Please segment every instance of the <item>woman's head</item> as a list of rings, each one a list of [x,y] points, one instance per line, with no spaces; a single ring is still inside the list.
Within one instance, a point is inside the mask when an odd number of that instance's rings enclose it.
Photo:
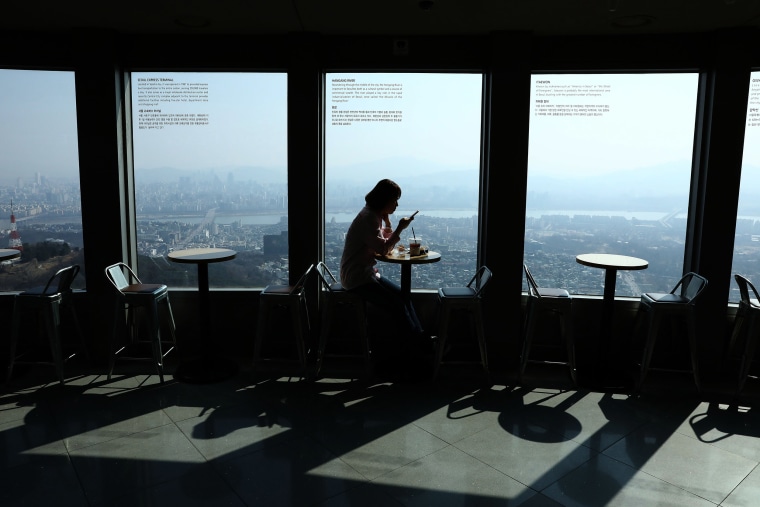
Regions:
[[[382,179],[375,186],[365,197],[366,206],[376,211],[380,211],[386,208],[389,204],[393,203],[394,212],[396,202],[401,196],[401,189],[399,185],[390,179]]]

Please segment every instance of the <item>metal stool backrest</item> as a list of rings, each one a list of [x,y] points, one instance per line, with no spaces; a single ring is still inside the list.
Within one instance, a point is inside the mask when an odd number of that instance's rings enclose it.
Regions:
[[[45,286],[40,290],[39,288],[26,291],[21,294],[40,296],[54,296],[63,295],[71,292],[73,282],[80,270],[79,265],[72,265],[59,270],[50,278]]]
[[[693,272],[689,272],[681,278],[674,288],[669,292],[672,294],[677,294],[689,301],[688,304],[693,304],[697,298],[704,290],[708,283],[707,279]]]
[[[481,297],[486,287],[490,281],[492,277],[492,273],[490,269],[485,266],[481,266],[473,277],[467,285],[467,287],[474,289],[475,291],[474,297]]]
[[[481,266],[476,272],[466,286],[442,287],[438,289],[439,299],[445,304],[472,304],[469,302],[465,303],[465,300],[471,301],[480,299],[486,287],[489,283],[492,277],[492,272],[485,266]],[[460,301],[457,303],[452,301]]]
[[[545,298],[552,299],[567,299],[571,297],[567,289],[539,287],[531,272],[525,263],[523,265],[528,285],[528,296],[531,297],[540,299]]]
[[[121,292],[132,283],[140,284],[141,282],[137,276],[127,264],[120,262],[106,268],[106,273],[107,277],[118,291]],[[125,269],[130,278],[128,279],[125,273]]]
[[[306,283],[307,283],[312,271],[314,271],[315,265],[311,264],[294,285],[277,285],[273,284],[267,285],[261,293],[262,297],[271,296],[275,296],[279,297],[288,296],[295,296],[302,297],[305,293]]]
[[[741,303],[747,306],[756,306],[760,305],[760,296],[752,283],[745,277],[736,273],[734,277],[740,291]],[[752,294],[749,293],[751,289]]]
[[[301,276],[296,283],[292,288],[291,294],[293,295],[301,293],[305,290],[305,286],[309,278],[312,271],[314,270],[315,266],[314,264],[311,264]]]
[[[317,273],[324,288],[332,292],[336,289],[340,290],[343,288],[338,285],[338,280],[329,269],[325,263],[320,261],[316,264],[315,269]]]
[[[523,264],[525,275],[526,275],[526,279],[528,283],[528,289],[529,295],[540,298],[541,296],[538,285],[528,267],[526,263]]]

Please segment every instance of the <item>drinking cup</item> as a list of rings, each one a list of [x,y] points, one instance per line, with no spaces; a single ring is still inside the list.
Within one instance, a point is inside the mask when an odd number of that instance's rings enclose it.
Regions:
[[[416,238],[414,239],[410,239],[409,242],[409,246],[410,254],[411,256],[415,256],[420,255],[421,243],[421,242],[420,238]]]

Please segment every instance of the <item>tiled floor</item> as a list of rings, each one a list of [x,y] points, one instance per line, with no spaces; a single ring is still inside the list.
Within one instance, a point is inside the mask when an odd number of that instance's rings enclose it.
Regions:
[[[84,506],[192,505],[235,506],[445,506],[522,505],[527,507],[627,505],[634,506],[760,506],[760,416],[751,405],[760,389],[753,380],[737,406],[720,405],[720,395],[699,399],[690,386],[646,389],[640,398],[570,389],[563,380],[534,374],[523,387],[443,375],[437,382],[361,382],[335,378],[309,382],[293,378],[258,378],[245,368],[234,380],[208,385],[183,384],[168,376],[166,384],[158,386],[156,376],[120,375],[109,381],[103,376],[69,374],[66,386],[56,384],[51,368],[21,370],[0,396],[0,506]]]

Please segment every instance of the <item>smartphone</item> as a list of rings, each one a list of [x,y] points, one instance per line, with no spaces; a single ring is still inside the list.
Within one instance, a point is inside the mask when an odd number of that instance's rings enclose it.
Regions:
[[[418,210],[414,212],[410,217],[410,218],[414,218],[414,216],[420,211]]]

